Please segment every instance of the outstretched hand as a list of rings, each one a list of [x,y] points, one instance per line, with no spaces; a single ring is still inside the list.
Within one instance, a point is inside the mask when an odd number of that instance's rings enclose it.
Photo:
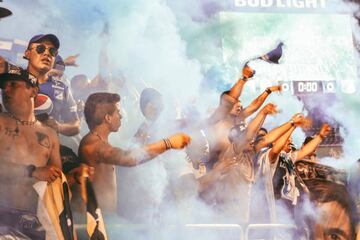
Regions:
[[[191,139],[187,134],[182,133],[178,133],[174,135],[173,135],[168,138],[171,144],[171,147],[175,149],[181,149],[188,145],[190,143]]]
[[[275,85],[277,86],[272,86],[268,88],[271,92],[274,92],[279,91],[279,93],[282,89],[282,86],[280,85]]]
[[[330,125],[328,123],[324,123],[321,127],[320,131],[319,132],[319,136],[322,138],[326,138],[330,133],[332,129]]]

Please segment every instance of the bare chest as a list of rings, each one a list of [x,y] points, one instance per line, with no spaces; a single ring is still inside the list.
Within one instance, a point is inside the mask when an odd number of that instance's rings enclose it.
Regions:
[[[45,165],[48,161],[51,152],[52,144],[49,136],[47,132],[43,129],[35,126],[13,125],[10,124],[6,126],[0,126],[0,157],[1,161],[9,161],[27,165],[32,164],[36,166],[41,166]]]

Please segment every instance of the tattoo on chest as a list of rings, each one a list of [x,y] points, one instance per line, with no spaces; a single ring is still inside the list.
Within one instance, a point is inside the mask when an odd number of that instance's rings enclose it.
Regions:
[[[17,129],[19,128],[13,129],[6,127],[5,130],[5,135],[10,137],[14,138],[19,136],[19,129]]]
[[[39,144],[40,145],[44,147],[49,149],[50,147],[50,141],[49,137],[45,134],[40,132],[36,132],[37,140]]]

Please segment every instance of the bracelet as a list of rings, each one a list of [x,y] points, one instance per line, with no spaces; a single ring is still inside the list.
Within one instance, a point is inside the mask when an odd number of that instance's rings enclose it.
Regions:
[[[292,118],[289,122],[291,123],[291,126],[295,126],[295,122]]]
[[[166,150],[173,148],[172,147],[170,140],[167,138],[163,139],[164,142],[166,147]]]
[[[249,81],[248,80],[248,78],[246,77],[242,77],[244,78],[239,79],[245,82]]]
[[[265,91],[269,94],[273,93],[272,92],[270,88],[266,88],[266,90]]]
[[[36,169],[36,166],[32,165],[29,165],[26,167],[27,175],[30,179],[31,178],[33,173]]]

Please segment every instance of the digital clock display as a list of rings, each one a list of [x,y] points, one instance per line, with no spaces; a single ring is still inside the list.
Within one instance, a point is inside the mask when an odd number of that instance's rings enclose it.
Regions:
[[[323,91],[322,85],[321,82],[317,81],[294,81],[293,84],[294,90],[294,94],[299,94],[316,93],[322,93]]]
[[[317,81],[289,81],[283,82],[285,81],[280,81],[279,83],[282,87],[282,91],[287,92],[291,91],[290,92],[295,95],[313,94],[320,93],[335,93],[336,89],[336,81],[323,81],[319,80]]]

